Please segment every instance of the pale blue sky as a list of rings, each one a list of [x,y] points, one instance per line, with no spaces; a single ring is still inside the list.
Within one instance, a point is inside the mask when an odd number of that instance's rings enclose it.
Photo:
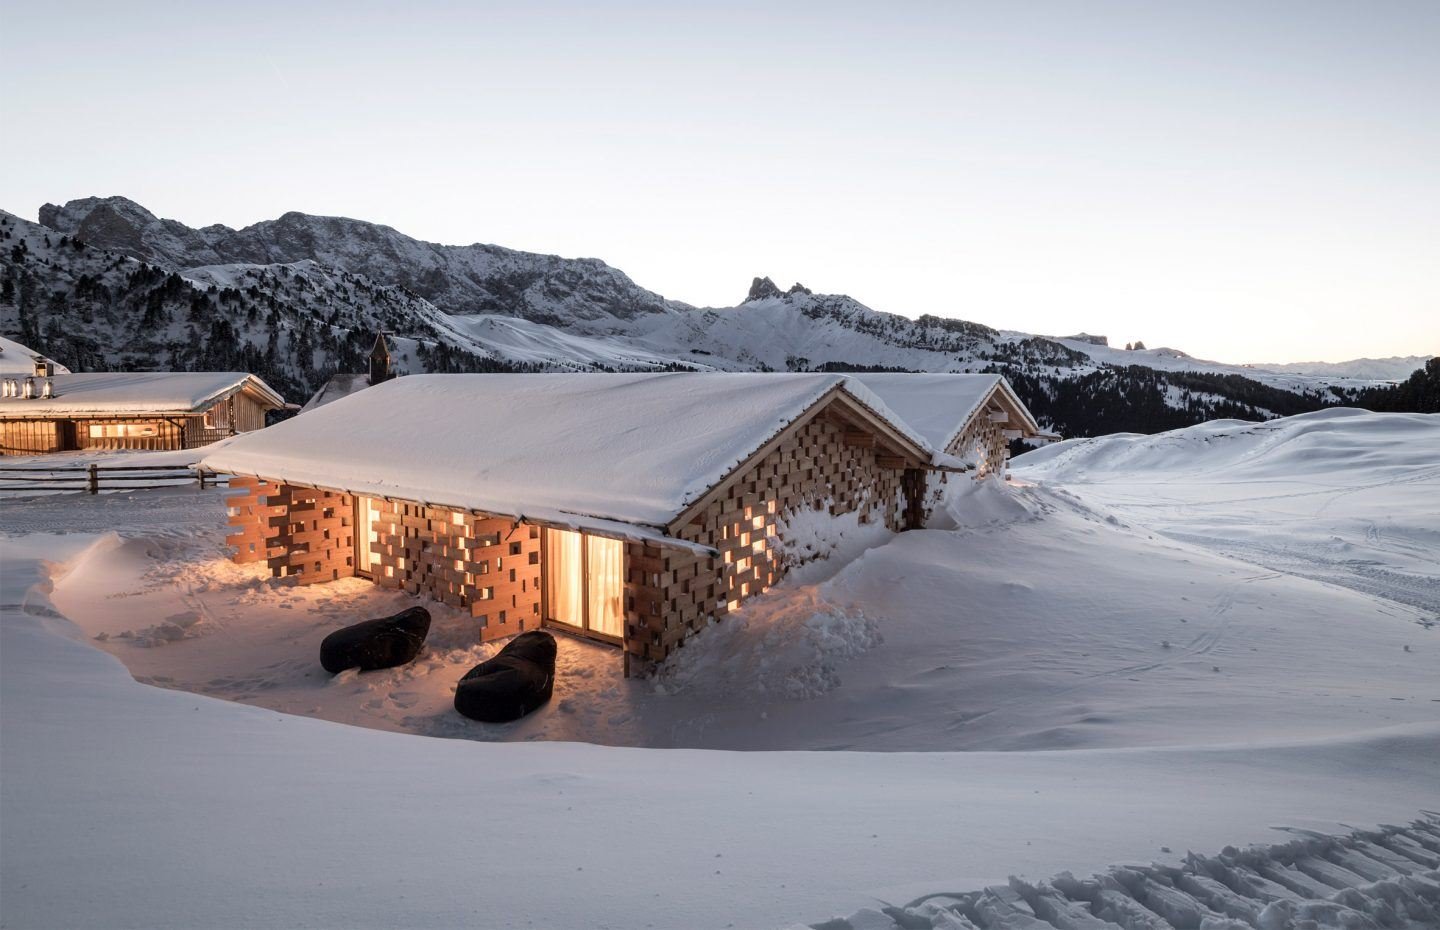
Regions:
[[[425,239],[601,257],[657,292],[696,304],[733,305],[758,273],[855,298],[912,317],[926,312],[1050,335],[1085,330],[1229,361],[1286,361],[1440,352],[1440,2],[1038,2],[869,4],[83,3],[0,0],[0,207],[33,218],[41,202],[120,193],[191,225],[243,225],[291,210],[373,219]]]

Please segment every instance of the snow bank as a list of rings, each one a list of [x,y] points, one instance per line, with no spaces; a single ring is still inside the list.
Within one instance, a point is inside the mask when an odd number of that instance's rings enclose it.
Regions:
[[[745,693],[759,698],[804,699],[817,697],[839,686],[841,664],[882,642],[878,624],[860,611],[829,604],[813,588],[805,586],[781,587],[735,612],[675,653],[657,671],[653,683],[656,694],[718,699]]]
[[[433,927],[770,927],[948,888],[985,887],[1013,874],[1035,878],[1133,860],[1182,863],[1178,850],[1267,841],[1273,823],[1312,827],[1340,820],[1359,825],[1398,821],[1440,803],[1440,726],[1411,726],[1342,739],[1217,748],[1046,753],[736,753],[624,750],[565,743],[499,745],[376,732],[140,685],[112,658],[94,650],[49,603],[36,550],[63,562],[92,541],[82,535],[4,540],[0,588],[0,814],[5,825],[0,920],[16,927],[173,928],[258,926]],[[637,862],[662,877],[636,892]]]

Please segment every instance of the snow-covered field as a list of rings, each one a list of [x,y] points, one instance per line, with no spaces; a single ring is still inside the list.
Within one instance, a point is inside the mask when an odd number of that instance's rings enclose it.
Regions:
[[[466,618],[439,608],[427,653],[407,669],[329,678],[314,657],[325,632],[407,602],[356,580],[298,589],[221,558],[223,498],[196,488],[3,502],[0,643],[0,923],[7,927],[382,926],[769,927],[1027,877],[1093,873],[1122,860],[1181,866],[1185,851],[1286,840],[1273,826],[1344,833],[1440,808],[1440,417],[1334,411],[1264,424],[1217,423],[1169,434],[1061,443],[1018,460],[1013,485],[965,483],[935,529],[889,537],[846,525],[814,529],[835,551],[689,646],[652,681],[622,680],[614,651],[563,637],[556,700],[509,728],[464,721],[449,708],[454,681],[496,647],[472,645]]]

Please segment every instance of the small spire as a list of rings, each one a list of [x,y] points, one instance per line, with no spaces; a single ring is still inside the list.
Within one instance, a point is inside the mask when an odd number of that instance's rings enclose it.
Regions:
[[[369,384],[374,385],[381,383],[394,377],[391,353],[386,339],[387,331],[377,330],[375,343],[370,353],[370,363]]]

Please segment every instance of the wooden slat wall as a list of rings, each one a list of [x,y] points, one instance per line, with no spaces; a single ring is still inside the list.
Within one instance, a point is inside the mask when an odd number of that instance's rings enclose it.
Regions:
[[[228,523],[233,529],[226,539],[227,545],[236,548],[232,560],[239,563],[263,561],[284,551],[277,543],[279,529],[271,525],[271,518],[283,515],[281,508],[268,504],[268,496],[277,494],[281,485],[246,476],[233,476],[227,486],[234,493],[227,495]]]
[[[896,531],[904,527],[903,470],[881,467],[878,460],[891,457],[829,420],[816,417],[738,479],[692,523],[677,534],[683,539],[719,549],[719,559],[640,543],[626,544],[626,634],[627,670],[662,660],[691,637],[748,599],[763,592],[785,575],[788,564],[775,547],[783,518],[804,508],[825,508],[836,515],[859,511],[862,522],[881,521]]]
[[[232,422],[236,432],[246,432],[265,428],[265,408],[251,396],[242,392],[232,396]]]
[[[974,474],[976,480],[996,473],[1003,473],[1009,456],[1008,442],[1003,435],[1005,424],[992,421],[989,415],[990,405],[984,405],[967,426],[945,451],[963,460],[978,452],[981,464]]]
[[[480,641],[489,641],[541,626],[541,569],[540,528],[506,519],[481,517],[468,513],[414,503],[382,501],[376,525],[378,540],[374,548],[380,559],[374,576],[377,584],[433,598],[454,607],[467,608],[478,621]]]
[[[268,527],[276,532],[269,540],[267,563],[274,577],[297,577],[300,584],[320,583],[354,575],[354,498],[349,495],[281,484],[265,496]]]
[[[68,422],[49,420],[0,420],[0,455],[23,455],[63,451],[70,443],[66,443]]]

